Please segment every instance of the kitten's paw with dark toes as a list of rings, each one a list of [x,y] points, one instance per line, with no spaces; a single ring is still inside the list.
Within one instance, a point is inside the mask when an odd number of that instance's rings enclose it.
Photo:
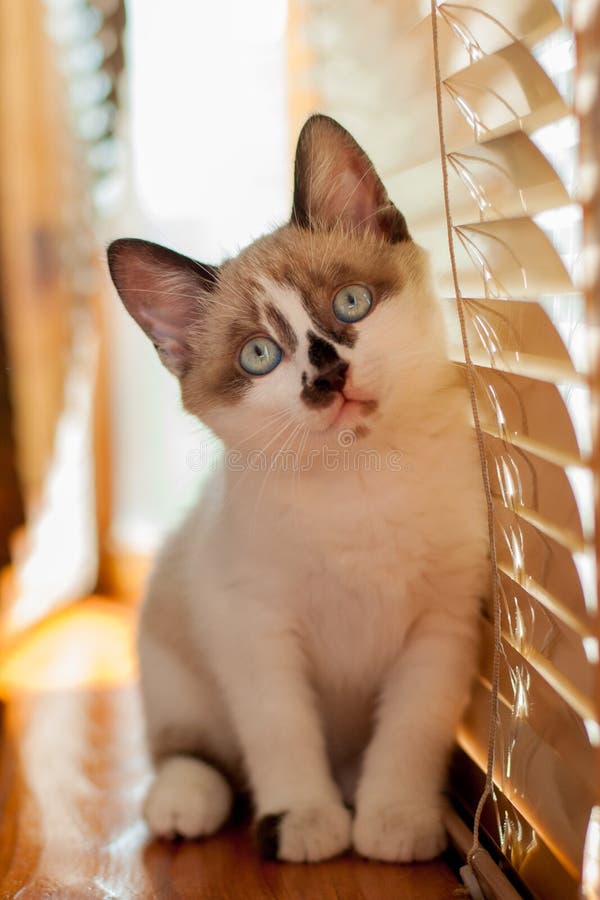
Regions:
[[[255,830],[256,840],[260,856],[264,859],[276,859],[279,847],[279,825],[285,814],[286,813],[266,814],[257,821]]]
[[[313,862],[330,858],[340,854],[350,847],[352,822],[350,812],[342,805],[331,804],[324,806],[313,806],[297,808],[289,811],[264,815],[257,821],[256,834],[259,851],[264,858],[293,862]]]
[[[372,859],[390,862],[409,862],[430,860],[438,856],[446,848],[447,840],[440,812],[436,810],[416,809],[398,805],[389,805],[371,809],[363,813],[359,811],[353,827],[353,846],[360,855]]]
[[[232,800],[232,792],[225,778],[210,766],[196,759],[181,756],[167,760],[161,767],[145,801],[143,812],[149,827],[157,836],[171,838],[193,838],[210,835],[217,831],[229,816]]]

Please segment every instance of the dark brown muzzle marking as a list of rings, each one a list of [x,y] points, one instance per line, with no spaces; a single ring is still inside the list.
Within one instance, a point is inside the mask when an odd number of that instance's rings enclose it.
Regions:
[[[325,407],[331,404],[336,393],[341,393],[345,385],[349,364],[340,358],[335,348],[332,344],[309,331],[307,335],[309,343],[308,357],[311,364],[318,370],[315,378],[309,384],[303,376],[301,398],[310,407]]]
[[[321,372],[313,382],[313,387],[320,391],[341,392],[345,385],[346,379],[346,375],[349,365],[346,361],[339,360],[329,368]]]
[[[334,346],[329,342],[317,336],[314,332],[308,331],[307,336],[309,344],[308,357],[311,364],[319,370],[327,368],[338,362],[340,358]]]

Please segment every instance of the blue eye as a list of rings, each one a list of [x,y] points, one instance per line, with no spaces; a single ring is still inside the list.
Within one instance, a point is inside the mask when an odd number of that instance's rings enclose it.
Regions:
[[[259,376],[268,374],[280,363],[283,354],[279,346],[272,339],[265,337],[257,337],[248,341],[243,347],[240,353],[239,360],[241,367],[250,374]]]
[[[352,323],[362,320],[368,313],[372,305],[372,297],[368,288],[363,285],[349,285],[338,291],[333,300],[333,310],[334,314],[338,320],[344,323]]]

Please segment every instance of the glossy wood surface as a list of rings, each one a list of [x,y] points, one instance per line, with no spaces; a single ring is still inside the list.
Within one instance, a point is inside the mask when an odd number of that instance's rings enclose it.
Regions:
[[[58,900],[153,898],[177,900],[241,900],[245,898],[282,898],[298,900],[351,900],[399,898],[410,900],[446,900],[458,885],[451,870],[442,862],[412,867],[370,863],[349,857],[314,866],[265,863],[257,858],[248,827],[243,821],[212,840],[172,845],[152,840],[139,815],[140,802],[149,778],[131,650],[131,611],[113,602],[89,601],[39,627],[6,656],[0,670],[0,688],[3,698],[3,735],[0,762],[0,899],[29,900],[54,897]]]

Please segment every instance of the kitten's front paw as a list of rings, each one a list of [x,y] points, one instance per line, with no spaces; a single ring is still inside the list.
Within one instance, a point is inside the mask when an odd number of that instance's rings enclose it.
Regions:
[[[293,862],[313,862],[330,858],[343,852],[350,846],[352,822],[350,814],[346,808],[340,805],[332,804],[320,807],[316,806],[293,809],[285,812],[265,815],[258,821],[256,828],[257,841],[261,855],[265,858],[283,860]]]
[[[173,838],[178,836],[186,838],[193,838],[212,834],[218,830],[228,817],[231,808],[232,792],[225,778],[211,766],[193,758],[180,756],[169,759],[163,763],[145,801],[143,813],[150,828],[158,836]]]
[[[447,841],[439,810],[409,808],[398,804],[372,809],[364,813],[359,810],[353,829],[353,846],[360,855],[368,858],[390,862],[402,862],[423,861],[433,859],[445,849]]]

